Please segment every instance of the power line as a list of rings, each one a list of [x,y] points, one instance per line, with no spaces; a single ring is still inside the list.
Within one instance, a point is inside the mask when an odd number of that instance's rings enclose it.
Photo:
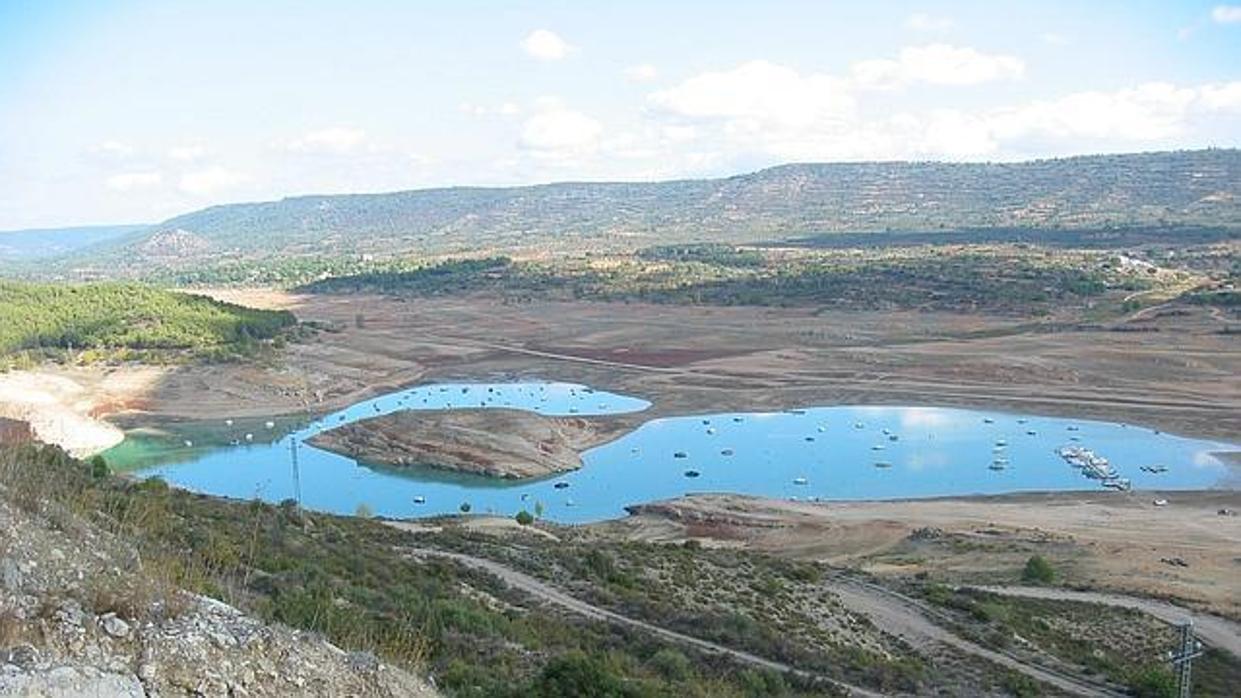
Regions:
[[[1196,640],[1194,636],[1192,620],[1187,620],[1179,626],[1181,631],[1179,647],[1176,652],[1169,652],[1168,656],[1176,674],[1178,685],[1178,697],[1183,698],[1190,698],[1192,690],[1192,660],[1203,654],[1202,643]]]

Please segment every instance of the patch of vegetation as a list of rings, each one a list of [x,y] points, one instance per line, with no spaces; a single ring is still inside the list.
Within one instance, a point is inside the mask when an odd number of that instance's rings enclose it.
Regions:
[[[255,356],[264,346],[282,341],[284,334],[297,324],[291,313],[247,308],[203,297],[134,284],[109,283],[87,284],[41,284],[0,281],[0,367],[24,365],[50,358],[89,362],[104,360],[174,361],[191,359],[224,360]]]
[[[167,582],[241,606],[266,619],[321,633],[343,649],[371,651],[398,665],[429,674],[448,695],[488,697],[563,696],[804,696],[832,694],[824,685],[750,669],[717,657],[675,647],[646,633],[560,613],[531,601],[492,577],[446,560],[413,558],[402,551],[412,541],[407,534],[373,520],[301,512],[292,500],[279,505],[219,499],[172,489],[157,478],[138,482],[112,477],[95,478],[92,467],[48,446],[0,450],[0,483],[4,496],[28,511],[84,519],[137,545],[145,569],[164,569]],[[105,594],[98,603],[117,606],[123,601]]]
[[[1135,610],[1086,603],[1025,598],[992,594],[973,590],[954,590],[939,584],[926,584],[915,588],[926,600],[957,619],[960,631],[982,643],[1022,653],[1049,655],[1129,690],[1133,695],[1156,696],[1175,695],[1175,682],[1164,656],[1178,644],[1179,631],[1173,627]],[[1241,661],[1226,652],[1211,649],[1193,665],[1194,696],[1231,696],[1241,676]]]
[[[1055,570],[1047,560],[1039,555],[1033,555],[1027,561],[1022,572],[1022,580],[1029,583],[1040,584],[1050,584],[1055,579]]]
[[[1039,314],[1067,306],[1083,306],[1114,292],[1117,296],[1167,285],[1189,272],[1149,271],[1154,267],[1127,265],[1108,253],[1009,246],[927,246],[894,249],[806,250],[755,250],[719,245],[653,247],[636,255],[595,256],[538,261],[517,261],[504,257],[448,261],[413,269],[391,269],[315,281],[301,289],[313,293],[377,292],[425,297],[477,293],[498,295],[515,304],[532,300],[581,300],[682,304],[786,306],[811,305],[869,309],[985,310],[998,313]]]

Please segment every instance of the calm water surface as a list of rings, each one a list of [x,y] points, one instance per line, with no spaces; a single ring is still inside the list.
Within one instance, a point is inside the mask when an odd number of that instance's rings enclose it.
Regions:
[[[839,406],[770,413],[723,413],[651,420],[624,437],[586,452],[582,470],[537,481],[513,482],[421,468],[398,469],[358,462],[302,443],[324,429],[394,411],[508,407],[554,416],[618,414],[645,410],[647,401],[563,383],[457,384],[423,386],[365,401],[307,424],[291,425],[255,421],[189,426],[172,438],[135,432],[105,456],[118,467],[134,466],[141,477],[159,476],[179,487],[218,495],[279,501],[300,494],[304,507],[351,515],[361,506],[390,518],[454,513],[467,501],[474,512],[510,515],[541,502],[546,518],[571,524],[623,516],[625,506],[697,492],[729,492],[798,499],[872,499],[1100,488],[1055,454],[1062,445],[1082,445],[1109,459],[1116,471],[1136,488],[1191,489],[1233,484],[1227,467],[1210,453],[1236,449],[1232,444],[1183,438],[1135,426],[943,408]],[[1150,473],[1141,466],[1164,466],[1167,472]],[[299,479],[291,463],[296,450]]]

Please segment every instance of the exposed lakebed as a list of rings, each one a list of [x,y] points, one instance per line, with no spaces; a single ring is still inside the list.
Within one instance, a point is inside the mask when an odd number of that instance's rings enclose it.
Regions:
[[[650,405],[642,400],[564,383],[458,384],[425,385],[364,401],[311,422],[293,425],[262,421],[178,426],[172,434],[132,430],[124,443],[105,454],[110,463],[144,477],[157,476],[186,489],[225,496],[278,501],[297,496],[307,508],[351,515],[361,508],[389,517],[413,517],[457,512],[465,502],[473,512],[509,515],[541,505],[545,517],[567,523],[590,522],[624,515],[624,506],[708,491],[803,499],[878,499],[1101,488],[1057,452],[1067,446],[1084,447],[1109,460],[1116,475],[1140,489],[1199,489],[1227,482],[1229,468],[1211,453],[1236,449],[1230,444],[1185,438],[1130,425],[944,408],[844,406],[809,408],[767,413],[726,413],[653,419],[618,439],[584,452],[582,469],[538,480],[515,481],[414,466],[396,468],[365,463],[308,445],[305,440],[338,426],[400,411],[503,408],[525,410],[548,416],[583,417],[641,412]]]

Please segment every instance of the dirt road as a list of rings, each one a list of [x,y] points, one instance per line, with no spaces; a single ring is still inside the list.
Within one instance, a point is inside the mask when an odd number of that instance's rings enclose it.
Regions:
[[[496,576],[509,586],[542,600],[588,618],[630,626],[660,637],[671,642],[710,653],[726,655],[742,663],[783,673],[791,673],[813,680],[826,682],[855,696],[870,698],[881,698],[881,694],[792,667],[786,664],[673,631],[584,602],[528,575],[490,560],[457,553],[418,548],[408,551],[415,557],[436,557],[448,559]]]
[[[1118,696],[1123,695],[1101,684],[1082,680],[1059,671],[1034,665],[1009,655],[986,648],[963,638],[929,620],[927,609],[921,604],[876,586],[838,576],[826,586],[839,597],[846,607],[867,617],[877,626],[889,633],[898,635],[915,647],[922,647],[929,643],[940,643],[1018,672],[1072,694],[1086,696]]]
[[[1085,696],[1120,695],[1097,683],[1084,681],[1055,670],[1033,665],[1011,656],[982,647],[958,636],[928,619],[924,609],[914,602],[874,586],[843,578],[837,578],[826,584],[852,610],[866,616],[887,632],[898,635],[916,647],[932,642],[938,642],[1018,672],[1072,694]],[[565,593],[542,581],[494,561],[462,554],[421,548],[409,551],[415,556],[446,558],[496,576],[510,586],[585,617],[632,626],[679,644],[691,646],[707,652],[723,654],[745,663],[781,672],[791,672],[810,678],[828,681],[854,695],[877,696],[874,692],[794,668],[785,664],[673,631],[587,603]]]
[[[1207,644],[1226,651],[1241,659],[1241,623],[1211,615],[1199,613],[1164,601],[1114,594],[1053,588],[1010,586],[971,586],[970,588],[997,594],[1032,598],[1093,603],[1139,610],[1170,624],[1178,625],[1187,620],[1192,621],[1195,634]]]

